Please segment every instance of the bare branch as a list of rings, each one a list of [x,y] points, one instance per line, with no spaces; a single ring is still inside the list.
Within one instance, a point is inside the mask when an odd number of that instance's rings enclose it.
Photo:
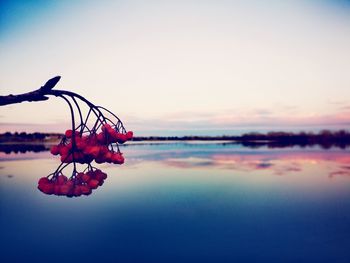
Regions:
[[[0,106],[8,105],[11,104],[20,103],[26,101],[30,102],[35,101],[41,101],[48,100],[48,97],[44,95],[49,95],[51,91],[55,86],[57,84],[61,77],[60,76],[56,76],[45,83],[45,85],[36,90],[26,93],[15,95],[9,94],[11,95],[4,96],[0,96]]]

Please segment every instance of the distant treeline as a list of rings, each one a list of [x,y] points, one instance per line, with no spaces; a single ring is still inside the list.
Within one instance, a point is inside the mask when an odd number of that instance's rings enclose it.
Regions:
[[[248,147],[258,147],[266,145],[271,148],[298,146],[308,146],[319,145],[324,148],[329,148],[333,146],[344,148],[350,145],[350,131],[344,130],[333,131],[327,130],[323,130],[318,133],[308,132],[300,132],[296,133],[290,132],[272,132],[264,133],[252,132],[237,136],[231,136],[227,135],[221,136],[184,136],[180,137],[176,136],[166,137],[161,136],[139,137],[135,137],[132,141],[209,141],[233,141]]]
[[[142,137],[134,137],[132,141],[232,141],[247,147],[254,147],[267,146],[271,148],[277,147],[304,146],[308,146],[319,145],[324,148],[329,148],[333,146],[344,148],[350,145],[350,131],[344,130],[333,131],[327,130],[323,130],[318,133],[308,132],[300,132],[296,133],[290,132],[272,132],[264,133],[252,132],[237,136],[224,135],[222,136],[156,136]],[[0,135],[0,143],[4,143],[8,144],[13,143],[22,143],[22,144],[34,142],[34,143],[43,142],[55,142],[60,140],[63,136],[63,134],[55,133],[12,133],[8,132]]]
[[[290,132],[274,132],[262,133],[256,132],[246,133],[242,135],[205,136],[166,136],[168,137],[162,136],[136,137],[135,136],[134,141],[153,140],[220,140],[251,141],[264,141],[268,140],[272,141],[289,140],[296,140],[314,139],[319,139],[323,138],[332,139],[339,138],[346,139],[344,138],[350,139],[350,131],[344,130],[333,131],[327,130],[323,130],[318,133],[308,132],[300,132],[296,133]]]
[[[63,134],[55,133],[42,133],[38,132],[32,133],[20,132],[22,133],[14,132],[16,133],[7,132],[0,135],[0,152],[3,152],[7,154],[14,153],[18,154],[16,153],[37,152],[48,151],[50,148],[49,144],[57,143],[63,136]]]
[[[0,134],[0,143],[4,143],[29,142],[45,142],[56,141],[63,137],[63,134],[57,133],[42,133],[38,132],[32,133],[20,132],[22,133],[14,132],[16,133],[7,132],[6,133]]]
[[[289,132],[270,132],[266,134],[254,133],[250,133],[242,135],[237,141],[240,141],[243,146],[250,146],[250,147],[262,145],[266,145],[270,148],[276,148],[296,146],[300,146],[302,147],[318,145],[325,149],[333,147],[345,148],[350,146],[350,131],[343,130],[335,131],[323,130],[318,133],[306,132],[293,133]]]

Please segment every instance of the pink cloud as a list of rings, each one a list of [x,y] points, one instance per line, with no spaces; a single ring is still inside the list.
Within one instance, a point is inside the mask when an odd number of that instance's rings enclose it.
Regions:
[[[261,108],[246,110],[232,109],[231,111],[225,110],[216,113],[210,112],[194,112],[186,111],[173,113],[151,118],[141,117],[137,115],[131,115],[124,118],[123,121],[127,128],[136,131],[150,131],[159,131],[184,130],[209,130],[218,129],[222,130],[239,129],[253,130],[255,129],[278,130],[298,129],[302,130],[315,129],[347,129],[350,124],[350,109],[344,109],[328,114],[301,114],[298,110],[293,107],[294,114],[291,114],[289,108],[278,107],[281,110],[275,111],[265,108]],[[13,131],[21,131],[32,132],[36,131],[47,132],[59,132],[63,131],[70,126],[68,119],[66,123],[46,123],[40,124],[18,123],[0,123],[0,132]]]

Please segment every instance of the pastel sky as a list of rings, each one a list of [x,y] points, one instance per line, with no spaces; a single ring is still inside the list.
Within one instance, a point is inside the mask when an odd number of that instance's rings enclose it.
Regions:
[[[0,95],[22,93],[38,88],[48,79],[57,75],[63,76],[57,88],[71,90],[84,96],[97,104],[105,106],[117,114],[129,129],[135,130],[137,135],[200,134],[226,134],[252,130],[315,130],[325,128],[334,129],[350,127],[350,1],[341,0],[229,1],[222,0],[132,1],[91,1],[83,0],[37,1],[14,0],[0,2]],[[69,126],[69,113],[64,103],[53,98],[49,102],[27,103],[1,107],[0,118],[0,131],[62,131]]]

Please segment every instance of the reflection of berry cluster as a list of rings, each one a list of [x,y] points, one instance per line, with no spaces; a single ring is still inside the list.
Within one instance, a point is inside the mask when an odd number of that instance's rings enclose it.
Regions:
[[[85,195],[91,194],[92,190],[102,185],[107,175],[91,165],[93,161],[99,164],[103,163],[124,164],[124,158],[120,150],[119,145],[133,138],[133,132],[129,131],[127,132],[119,118],[114,114],[101,106],[96,106],[81,96],[72,92],[57,90],[53,90],[51,95],[63,98],[68,104],[71,112],[72,124],[72,128],[66,131],[61,141],[58,145],[54,145],[51,149],[52,155],[59,155],[61,159],[61,163],[55,171],[46,177],[41,178],[38,183],[38,189],[42,192],[46,194],[64,195],[69,197]],[[82,109],[77,100],[83,101],[89,107],[85,117]],[[71,165],[71,176],[65,176],[63,170]],[[76,122],[76,114],[79,118]]]
[[[85,173],[78,173],[73,177],[69,179],[63,174],[55,176],[50,179],[47,177],[43,177],[39,179],[38,186],[39,190],[46,194],[63,195],[70,197],[76,196],[87,195],[91,194],[92,190],[97,188],[103,184],[105,179],[107,178],[107,174],[98,169],[94,169],[96,170],[91,170]]]

